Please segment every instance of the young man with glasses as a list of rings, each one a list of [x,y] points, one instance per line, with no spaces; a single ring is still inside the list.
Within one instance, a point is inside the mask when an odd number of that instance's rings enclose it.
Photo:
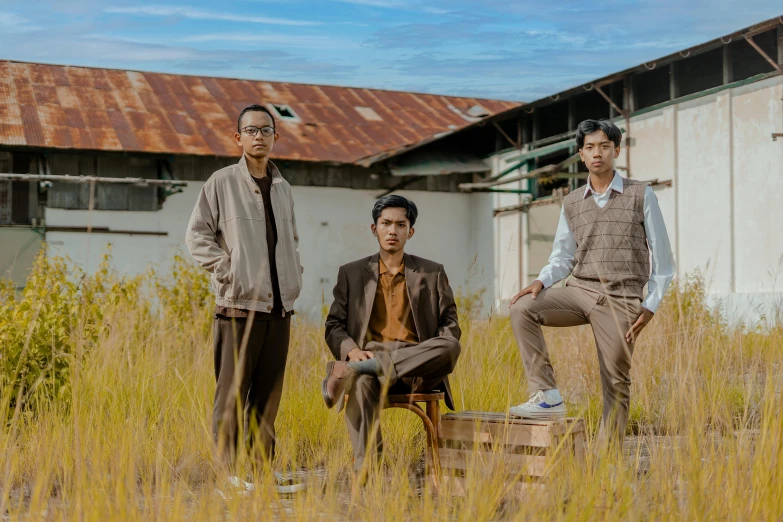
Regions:
[[[254,465],[271,464],[275,445],[274,424],[281,396],[290,336],[290,323],[294,305],[302,287],[302,270],[298,249],[298,239],[291,188],[269,157],[278,138],[273,116],[265,106],[252,105],[240,112],[235,140],[244,153],[238,163],[215,172],[201,189],[187,229],[186,239],[188,248],[194,259],[210,272],[216,305],[213,329],[215,371],[217,386],[214,399],[212,427],[219,454],[230,470],[229,485],[249,491],[253,486],[236,477],[234,472],[240,428],[238,415],[243,415],[245,442]],[[283,493],[301,489],[296,485],[280,483],[279,488]]]

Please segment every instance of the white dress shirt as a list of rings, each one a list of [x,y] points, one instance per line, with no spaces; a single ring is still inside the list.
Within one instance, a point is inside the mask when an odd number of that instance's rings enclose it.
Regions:
[[[664,295],[675,275],[675,262],[661,210],[652,188],[646,186],[643,206],[644,218],[644,226],[651,257],[651,274],[647,285],[648,293],[642,304],[644,308],[654,313],[660,305]],[[574,257],[577,245],[564,211],[562,208],[552,251],[547,265],[541,271],[538,279],[547,288],[569,276],[576,265]],[[600,194],[592,189],[589,177],[584,192],[584,197],[592,196],[601,209],[608,203],[612,190],[623,194],[623,178],[615,172],[612,182],[604,194]]]

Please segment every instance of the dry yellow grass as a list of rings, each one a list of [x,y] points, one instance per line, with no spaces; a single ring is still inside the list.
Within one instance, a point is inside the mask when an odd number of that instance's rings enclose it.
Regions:
[[[552,476],[548,492],[521,502],[506,500],[501,473],[474,478],[466,499],[435,494],[422,478],[423,435],[416,417],[404,411],[384,411],[382,423],[386,442],[385,464],[360,492],[350,492],[351,451],[342,417],[324,407],[318,388],[328,354],[320,325],[296,320],[277,432],[280,440],[275,468],[301,470],[309,491],[287,499],[276,495],[270,474],[257,477],[259,488],[250,496],[223,501],[213,493],[217,479],[209,428],[214,383],[206,286],[202,274],[183,263],[165,281],[154,276],[121,281],[107,267],[95,277],[69,276],[64,264],[42,259],[24,294],[15,298],[0,288],[1,392],[0,417],[7,421],[0,437],[0,513],[13,520],[463,520],[780,520],[783,515],[783,422],[781,408],[783,329],[778,321],[757,329],[729,329],[706,310],[698,283],[672,294],[636,346],[630,433],[633,444],[621,467],[613,469],[589,453],[584,463],[568,462]],[[526,397],[521,362],[506,318],[464,318],[463,352],[453,379],[459,409],[502,411]],[[588,328],[547,331],[557,375],[572,414],[584,416],[594,432],[600,413],[600,386],[594,345]]]

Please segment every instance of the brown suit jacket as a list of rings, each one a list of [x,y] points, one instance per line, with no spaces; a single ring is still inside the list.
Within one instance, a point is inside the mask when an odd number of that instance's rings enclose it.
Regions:
[[[339,269],[337,282],[333,291],[334,299],[326,320],[326,342],[334,356],[339,360],[347,360],[348,353],[357,347],[363,349],[368,339],[367,332],[379,277],[379,254],[368,257],[344,265]],[[420,257],[404,254],[406,285],[415,325],[420,342],[439,336],[451,337],[459,341],[461,334],[454,297],[442,265]],[[447,377],[444,382],[447,406],[453,410],[454,404]]]

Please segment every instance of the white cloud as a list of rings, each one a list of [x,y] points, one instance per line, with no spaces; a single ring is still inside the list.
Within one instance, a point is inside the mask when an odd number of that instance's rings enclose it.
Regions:
[[[22,17],[13,13],[5,12],[0,12],[0,30],[9,33],[18,33],[32,31],[41,29],[41,27],[30,24],[30,20]]]
[[[629,46],[633,48],[668,49],[684,49],[694,45],[691,40],[677,39],[660,39],[662,40],[657,40],[633,42]]]
[[[453,12],[449,9],[423,5],[407,0],[336,0],[337,2],[355,5],[388,9],[392,9],[421,12],[434,15],[445,15]]]
[[[351,4],[368,6],[372,7],[389,8],[395,9],[400,8],[404,8],[408,7],[407,3],[402,1],[396,0],[337,0],[338,2]]]
[[[579,45],[583,45],[588,42],[588,38],[585,36],[569,34],[569,33],[560,31],[538,30],[525,30],[522,34],[537,40],[547,40],[551,42],[556,42],[566,44]]]
[[[177,41],[190,43],[203,42],[220,42],[261,43],[285,46],[285,47],[312,48],[322,49],[325,48],[344,48],[356,44],[355,42],[322,36],[297,35],[260,33],[208,33],[193,35],[181,38]]]
[[[316,21],[284,19],[283,18],[265,17],[214,12],[186,7],[170,6],[139,6],[137,7],[110,7],[104,10],[104,12],[114,14],[125,14],[162,17],[179,16],[185,18],[200,20],[216,20],[249,23],[292,26],[311,26],[322,24]]]

